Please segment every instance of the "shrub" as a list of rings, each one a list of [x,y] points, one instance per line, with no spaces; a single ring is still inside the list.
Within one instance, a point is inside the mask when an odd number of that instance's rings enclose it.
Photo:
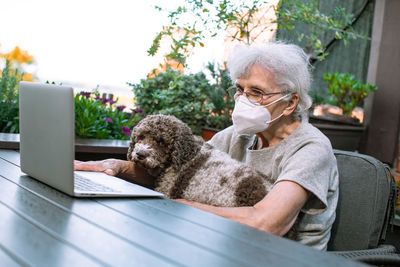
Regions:
[[[10,61],[6,60],[5,66],[1,73],[0,82],[0,132],[15,133],[19,133],[19,102],[18,85],[22,78],[23,74],[19,73],[17,69],[13,71],[10,67]]]
[[[123,106],[114,107],[115,102],[111,99],[101,98],[98,93],[81,92],[75,96],[75,136],[86,138],[109,139],[121,139],[125,140],[129,139],[131,130],[144,116],[144,112],[139,108],[131,111],[133,113],[128,113],[123,111],[125,107]]]
[[[208,93],[212,87],[209,83],[204,73],[185,75],[178,71],[167,69],[166,72],[160,72],[157,76],[150,78],[141,80],[139,84],[134,84],[128,83],[133,89],[135,97],[135,104],[143,108],[146,114],[164,114],[173,115],[189,125],[195,134],[200,134],[202,126],[206,124],[207,118],[210,114],[210,111],[214,108],[213,104],[208,101]]]
[[[231,115],[234,107],[234,98],[229,94],[228,89],[233,85],[225,65],[224,69],[217,65],[208,62],[207,68],[210,73],[212,78],[214,82],[210,88],[209,86],[207,93],[208,97],[208,101],[213,104],[212,113],[211,115],[207,117],[206,126],[220,130],[232,125]]]

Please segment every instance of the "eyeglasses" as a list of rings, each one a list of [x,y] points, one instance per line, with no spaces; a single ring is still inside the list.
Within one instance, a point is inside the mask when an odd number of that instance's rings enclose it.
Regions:
[[[274,95],[281,94],[281,92],[278,92],[266,93],[260,90],[255,88],[251,88],[247,91],[245,93],[244,89],[237,86],[233,86],[229,88],[228,89],[229,94],[233,97],[237,97],[238,96],[243,95],[252,102],[258,104],[263,100],[266,100],[266,97],[269,96]]]

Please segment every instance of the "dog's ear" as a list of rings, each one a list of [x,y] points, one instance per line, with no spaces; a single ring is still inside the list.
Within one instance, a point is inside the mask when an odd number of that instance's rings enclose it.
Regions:
[[[179,170],[182,166],[184,163],[183,154],[181,150],[181,145],[178,144],[178,142],[174,142],[172,146],[173,146],[173,149],[171,154],[171,158],[172,166],[176,166],[174,167]]]
[[[127,154],[127,159],[130,161],[132,161],[132,153],[136,142],[135,139],[135,130],[133,129],[131,134],[131,138]]]
[[[199,142],[197,138],[193,134],[191,130],[187,125],[183,125],[183,127],[180,127],[175,136],[175,139],[173,143],[173,149],[171,155],[171,160],[173,165],[179,169],[187,162],[193,159],[200,150],[203,142]]]

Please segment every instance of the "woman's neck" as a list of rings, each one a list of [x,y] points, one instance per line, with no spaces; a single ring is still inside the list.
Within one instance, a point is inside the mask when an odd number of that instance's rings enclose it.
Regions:
[[[287,137],[300,125],[301,121],[295,120],[291,118],[285,117],[283,117],[279,120],[275,122],[277,123],[272,123],[264,132],[258,133],[256,134],[259,138],[258,142],[261,142],[261,146],[258,146],[258,149],[274,146]]]

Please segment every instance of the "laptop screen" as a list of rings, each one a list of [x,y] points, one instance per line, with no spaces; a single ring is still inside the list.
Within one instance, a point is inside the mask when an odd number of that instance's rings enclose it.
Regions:
[[[20,82],[19,89],[20,121],[20,142],[21,170],[33,177],[51,186],[69,194],[73,194],[73,170],[74,148],[74,104],[73,89],[70,87],[30,82]]]

